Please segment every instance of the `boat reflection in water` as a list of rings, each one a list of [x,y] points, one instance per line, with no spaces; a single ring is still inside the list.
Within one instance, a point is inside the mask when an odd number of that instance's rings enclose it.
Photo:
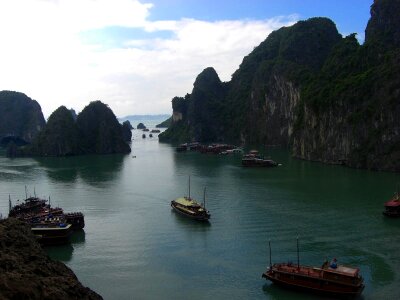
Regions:
[[[204,190],[203,205],[199,204],[197,201],[190,197],[190,175],[189,178],[189,191],[188,196],[182,197],[176,199],[171,201],[171,206],[174,210],[180,214],[195,220],[204,221],[208,221],[211,215],[206,209],[205,203],[205,199],[206,187]]]
[[[358,268],[349,267],[340,265],[336,265],[336,258],[333,265],[326,262],[320,267],[316,267],[300,265],[298,246],[298,239],[297,241],[297,264],[289,263],[278,263],[272,264],[271,259],[271,248],[269,243],[270,255],[270,266],[265,273],[262,274],[262,277],[275,283],[290,288],[298,289],[335,296],[357,296],[364,290],[364,283]]]

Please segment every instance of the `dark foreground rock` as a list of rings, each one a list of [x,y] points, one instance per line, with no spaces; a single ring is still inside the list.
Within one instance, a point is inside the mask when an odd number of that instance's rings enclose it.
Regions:
[[[93,291],[81,284],[72,270],[67,267],[63,263],[51,260],[44,252],[40,246],[36,241],[29,228],[26,224],[12,218],[9,218],[4,220],[0,220],[0,299],[102,299],[102,297]]]

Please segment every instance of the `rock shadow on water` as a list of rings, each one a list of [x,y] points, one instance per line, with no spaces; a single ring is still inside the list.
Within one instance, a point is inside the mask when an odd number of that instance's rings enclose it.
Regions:
[[[78,230],[73,232],[70,238],[70,243],[63,245],[47,245],[42,247],[45,251],[52,259],[64,262],[69,262],[72,258],[72,257],[74,250],[74,245],[84,244],[85,242],[85,231],[83,230]]]
[[[74,162],[76,161],[74,157],[37,157],[33,158],[38,162],[39,166],[44,168],[48,177],[53,181],[60,182],[73,183],[77,181],[78,175],[78,165]]]
[[[71,243],[74,244],[83,244],[85,241],[85,231],[83,229],[79,229],[81,230],[74,231],[70,238]]]
[[[123,162],[125,155],[117,154],[110,154],[108,155],[88,155],[65,157],[45,157],[35,158],[39,165],[44,168],[49,178],[54,181],[61,182],[72,183],[76,182],[79,177],[86,183],[91,185],[95,185],[106,182],[113,181],[117,179],[122,168]]]
[[[64,244],[66,245],[43,246],[44,251],[46,252],[51,259],[64,262],[69,262],[72,258],[73,252],[74,250],[73,245],[69,244]]]
[[[120,175],[122,168],[125,155],[119,154],[113,154],[109,155],[92,155],[79,157],[80,162],[81,166],[79,169],[79,174],[81,179],[87,183],[91,185],[96,185],[100,183],[108,182],[117,180]]]

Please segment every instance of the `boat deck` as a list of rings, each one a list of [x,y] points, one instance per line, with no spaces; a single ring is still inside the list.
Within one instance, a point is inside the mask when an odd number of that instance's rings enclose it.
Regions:
[[[310,277],[319,278],[326,278],[327,273],[334,274],[351,277],[358,277],[359,269],[340,265],[335,269],[328,267],[324,268],[320,268],[308,266],[303,266],[297,267],[297,265],[281,264],[277,264],[272,267],[276,271],[296,274]]]

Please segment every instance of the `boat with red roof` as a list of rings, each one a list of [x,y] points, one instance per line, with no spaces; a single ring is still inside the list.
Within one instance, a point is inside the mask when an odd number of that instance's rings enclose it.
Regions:
[[[335,296],[357,296],[364,290],[364,282],[360,272],[359,268],[350,267],[336,264],[336,258],[332,264],[330,264],[326,261],[321,267],[317,267],[301,265],[298,258],[297,264],[290,263],[271,263],[271,247],[270,250],[270,265],[266,272],[262,273],[262,277],[275,283],[285,287],[303,290],[330,295]]]
[[[384,215],[391,217],[400,217],[400,196],[399,192],[396,192],[391,200],[387,201],[384,205],[385,209],[383,212]]]

